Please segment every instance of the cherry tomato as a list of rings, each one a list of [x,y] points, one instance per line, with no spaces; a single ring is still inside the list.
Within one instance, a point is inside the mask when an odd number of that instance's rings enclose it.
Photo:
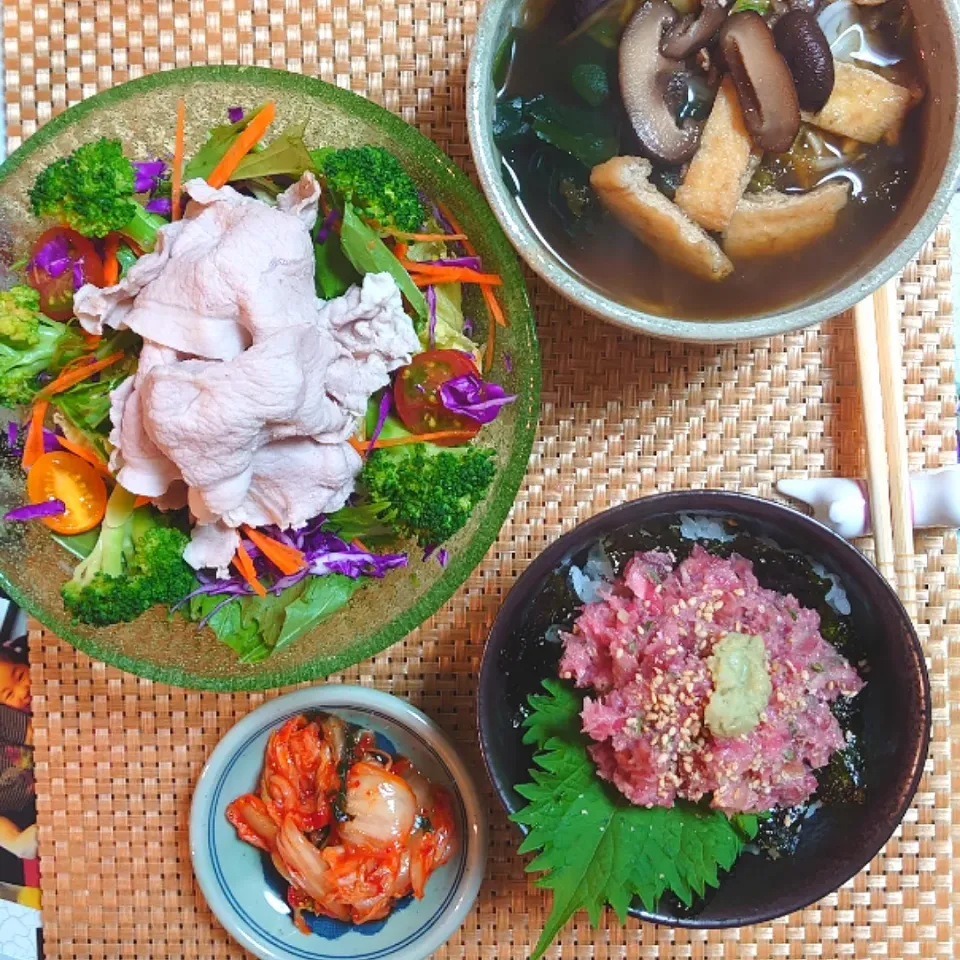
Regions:
[[[79,457],[68,452],[54,451],[43,455],[35,461],[27,476],[27,494],[30,502],[35,504],[58,499],[65,503],[66,511],[62,514],[42,518],[43,522],[55,532],[68,535],[86,532],[101,522],[105,514],[107,495],[104,481],[93,466]]]
[[[56,277],[51,276],[47,271],[34,263],[36,257],[48,243],[59,238],[66,239],[69,258],[81,264],[84,281],[101,287],[104,283],[103,264],[92,242],[75,231],[66,227],[53,227],[44,232],[35,243],[31,252],[31,265],[28,270],[28,281],[40,295],[40,306],[43,313],[51,319],[62,321],[70,319],[73,315],[74,271],[69,267]]]
[[[479,432],[480,424],[475,420],[452,413],[442,405],[439,390],[440,386],[451,379],[469,374],[479,375],[479,371],[473,361],[465,354],[456,350],[430,350],[415,356],[411,363],[397,372],[394,385],[394,401],[399,416],[405,427],[413,433],[422,434],[444,431],[459,431],[472,436]],[[438,440],[438,445],[461,445],[464,439]]]

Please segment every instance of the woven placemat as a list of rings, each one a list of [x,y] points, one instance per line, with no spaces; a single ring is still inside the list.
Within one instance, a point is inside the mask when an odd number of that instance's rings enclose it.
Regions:
[[[526,482],[496,546],[453,600],[406,641],[337,678],[375,686],[407,697],[437,719],[459,743],[482,779],[474,716],[475,681],[488,627],[517,574],[546,544],[595,511],[653,491],[707,485],[771,495],[774,479],[795,474],[862,474],[862,445],[852,326],[848,317],[797,334],[727,347],[678,345],[627,335],[573,310],[536,281],[531,287],[542,341],[544,372],[542,423]],[[264,697],[189,692],[152,683],[91,661],[39,628],[31,633],[45,938],[49,958],[216,958],[244,956],[212,917],[192,879],[186,822],[192,788],[205,759],[223,733]],[[4,23],[8,135],[13,148],[55,112],[100,89],[158,69],[195,63],[244,62],[301,70],[368,95],[414,123],[461,163],[469,162],[464,113],[464,69],[479,6],[470,0],[405,3],[205,0],[6,0]],[[951,716],[951,700],[960,700],[960,589],[957,536],[952,533],[918,538],[919,631],[929,659],[934,699],[934,738],[926,775],[903,827],[866,871],[817,906],[770,925],[709,934],[612,923],[594,932],[582,916],[564,931],[556,957],[728,958],[955,957],[954,920],[960,871],[951,836],[960,837],[960,810],[951,807],[951,780],[960,788],[960,722]],[[943,226],[903,276],[910,467],[932,467],[957,461],[949,235]],[[466,923],[437,957],[525,958],[543,926],[547,898],[528,881],[515,851],[518,838],[487,789],[492,841],[488,879]]]

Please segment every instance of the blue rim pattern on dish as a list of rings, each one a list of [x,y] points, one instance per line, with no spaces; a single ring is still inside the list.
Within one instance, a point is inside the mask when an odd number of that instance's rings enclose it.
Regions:
[[[217,851],[215,836],[216,816],[210,815],[207,828],[207,843],[214,875],[226,900],[249,930],[264,942],[302,960],[382,960],[410,945],[427,933],[442,917],[459,891],[467,863],[466,849],[467,821],[463,798],[454,790],[450,790],[451,796],[456,800],[459,834],[458,869],[448,894],[430,919],[415,931],[389,948],[346,956],[323,954],[313,950],[303,950],[280,939],[259,925],[245,910],[236,898],[226,881]],[[261,726],[242,743],[221,772],[212,792],[211,813],[216,813],[228,774],[253,741],[304,711],[295,710],[278,718],[273,718]],[[451,784],[457,783],[453,773],[434,748],[414,730],[396,718],[369,708],[364,708],[363,712],[400,728],[419,742],[438,764]],[[356,709],[349,704],[339,705],[325,705],[325,710]],[[314,942],[323,939],[317,935],[311,935]]]

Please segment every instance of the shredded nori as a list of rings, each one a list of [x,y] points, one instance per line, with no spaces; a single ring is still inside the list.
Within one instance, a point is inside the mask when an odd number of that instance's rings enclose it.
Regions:
[[[355,761],[357,748],[363,733],[361,729],[352,725],[346,725],[345,742],[343,752],[338,767],[339,787],[332,801],[332,810],[334,818],[339,824],[351,820],[352,816],[346,810],[347,775]]]

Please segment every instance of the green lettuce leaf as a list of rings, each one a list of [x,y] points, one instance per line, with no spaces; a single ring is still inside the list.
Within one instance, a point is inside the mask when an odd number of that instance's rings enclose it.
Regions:
[[[255,663],[263,660],[330,616],[347,603],[361,581],[337,574],[320,577],[309,576],[277,596],[269,594],[265,597],[245,596],[235,599],[221,607],[207,623],[220,640],[236,652],[241,663]],[[188,615],[191,620],[200,621],[223,600],[222,596],[201,595],[190,600]]]
[[[277,137],[261,150],[247,153],[229,180],[233,181],[282,175],[299,179],[304,172],[313,169],[312,161],[304,142],[305,124],[290,125]]]
[[[315,243],[314,247],[316,264],[315,283],[317,295],[328,300],[342,295],[351,286],[360,282],[361,278],[345,255],[338,235],[332,231],[323,244]]]
[[[647,910],[653,910],[662,895],[670,890],[688,906],[710,886],[718,886],[720,871],[729,869],[757,830],[757,817],[742,815],[732,820],[721,812],[683,801],[669,809],[636,807],[598,777],[581,730],[582,697],[558,681],[545,680],[546,696],[530,696],[531,714],[525,721],[525,742],[538,745],[531,782],[516,787],[529,804],[510,818],[529,830],[518,852],[539,852],[526,870],[543,874],[536,883],[554,892],[551,912],[531,959],[540,958],[569,918],[580,909],[586,910],[592,924],[597,926],[608,903],[623,923],[633,898],[639,898]]]
[[[409,275],[376,232],[359,217],[349,202],[344,209],[341,230],[341,243],[344,254],[360,275],[385,272],[391,275],[423,324],[428,321],[428,307],[424,296]]]
[[[275,649],[281,648],[305,632],[323,621],[347,604],[353,593],[359,588],[361,581],[337,574],[331,574],[321,577],[309,577],[305,582],[306,586],[301,596],[290,603],[286,610],[282,627],[276,642]]]
[[[184,182],[196,178],[207,179],[240,133],[244,130],[253,118],[263,109],[262,105],[255,110],[251,111],[236,123],[223,125],[212,128],[206,141],[186,164],[183,175]]]

